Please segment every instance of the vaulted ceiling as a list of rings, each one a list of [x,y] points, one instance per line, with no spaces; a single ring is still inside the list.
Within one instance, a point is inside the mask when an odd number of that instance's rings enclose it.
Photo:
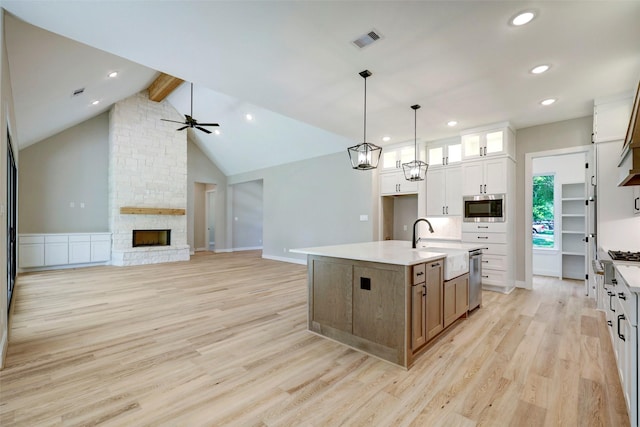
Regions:
[[[640,77],[640,1],[521,2],[517,1],[209,1],[114,2],[42,1],[2,1],[2,6],[14,16],[7,15],[5,28],[20,147],[24,147],[108,109],[114,102],[147,87],[160,71],[195,83],[194,114],[198,120],[220,122],[221,135],[195,133],[198,143],[227,175],[343,150],[363,138],[363,80],[357,73],[368,68],[374,75],[367,80],[367,140],[385,146],[382,136],[390,136],[389,144],[413,139],[413,104],[422,104],[417,123],[419,139],[433,140],[459,134],[459,130],[508,120],[517,128],[590,115],[594,98],[632,91]],[[182,114],[189,112],[189,86],[184,84],[168,98]],[[381,35],[380,40],[360,50],[351,42],[372,29]],[[531,23],[518,27],[509,24],[509,19],[522,10],[532,10],[537,15]],[[550,64],[550,70],[539,76],[529,72],[538,64]],[[86,87],[82,98],[70,96],[78,87]],[[548,108],[539,103],[546,98],[558,99]],[[107,72],[119,70],[118,78],[108,79]],[[448,120],[458,120],[458,127],[447,127]],[[245,119],[247,112],[254,116],[253,122]]]

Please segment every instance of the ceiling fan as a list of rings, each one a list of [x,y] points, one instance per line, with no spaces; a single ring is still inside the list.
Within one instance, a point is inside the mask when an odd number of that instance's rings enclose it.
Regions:
[[[213,126],[217,127],[220,125],[217,123],[200,123],[195,119],[193,117],[193,83],[191,83],[191,106],[190,115],[185,115],[185,121],[181,122],[167,119],[160,119],[164,121],[176,123],[183,124],[184,126],[177,129],[177,131],[181,131],[188,128],[196,128],[208,134],[212,132],[202,126]]]

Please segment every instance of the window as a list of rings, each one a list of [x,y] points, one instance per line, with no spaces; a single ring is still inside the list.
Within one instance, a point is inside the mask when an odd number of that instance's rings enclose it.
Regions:
[[[533,235],[532,240],[534,249],[551,249],[555,248],[554,220],[554,175],[539,175],[533,177],[533,227],[532,231]]]

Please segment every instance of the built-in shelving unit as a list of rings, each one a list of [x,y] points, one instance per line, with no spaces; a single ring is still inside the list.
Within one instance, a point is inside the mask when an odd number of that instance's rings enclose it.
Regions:
[[[587,225],[585,198],[585,183],[578,183],[562,184],[561,191],[561,237],[562,261],[561,278],[565,278],[585,280],[586,250],[586,245],[584,239],[586,235]]]

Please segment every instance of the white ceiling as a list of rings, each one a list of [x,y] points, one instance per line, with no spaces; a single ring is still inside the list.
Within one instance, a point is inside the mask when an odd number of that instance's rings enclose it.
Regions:
[[[80,114],[69,101],[70,93],[78,84],[87,86],[87,95],[104,98],[101,108],[147,86],[156,69],[195,83],[194,114],[198,120],[220,122],[221,136],[197,133],[200,147],[229,175],[345,149],[363,138],[363,80],[357,73],[367,68],[374,73],[367,81],[367,140],[382,145],[381,137],[389,135],[392,143],[413,139],[413,112],[409,107],[416,102],[424,107],[418,111],[418,138],[430,141],[458,134],[459,130],[508,120],[517,128],[591,115],[594,98],[632,91],[640,77],[640,1],[521,2],[517,1],[172,1],[152,2],[2,1],[2,7],[26,22],[95,48],[73,53],[83,46],[49,35],[44,41],[22,35],[25,24],[8,18],[5,28],[20,143],[24,147],[81,120]],[[538,16],[529,24],[519,28],[508,24],[509,18],[524,9],[534,9]],[[181,86],[168,100],[182,113],[188,113],[188,85]],[[361,51],[350,42],[374,28],[384,37]],[[551,63],[550,72],[532,76],[528,70],[541,63]],[[115,67],[123,71],[115,83],[105,80],[106,73]],[[538,102],[552,96],[559,101],[545,108]],[[84,120],[100,111],[86,107]],[[257,117],[251,124],[243,119],[248,111]],[[458,128],[446,127],[447,120],[458,120]]]

